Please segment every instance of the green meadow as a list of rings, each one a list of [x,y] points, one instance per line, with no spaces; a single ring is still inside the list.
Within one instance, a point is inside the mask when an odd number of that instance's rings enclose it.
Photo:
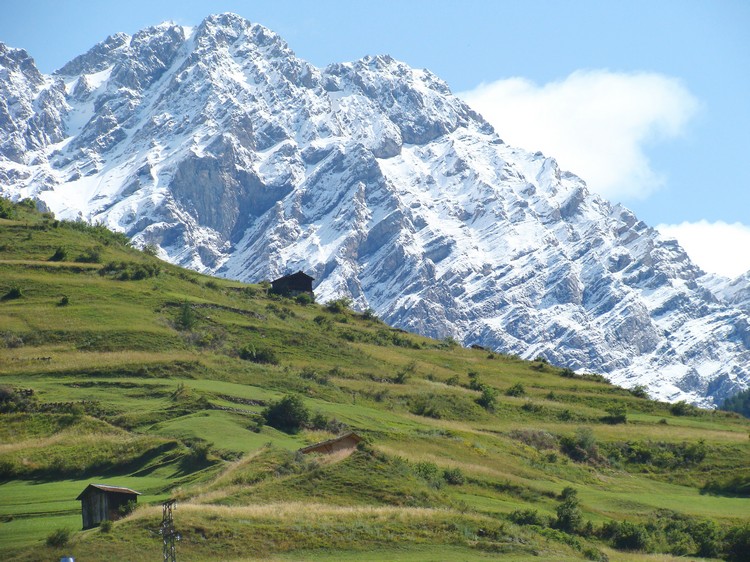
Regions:
[[[344,302],[316,304],[269,294],[267,284],[251,285],[205,276],[167,264],[103,228],[58,221],[26,204],[0,203],[0,355],[0,552],[5,560],[53,560],[68,554],[85,561],[161,559],[161,502],[176,498],[175,525],[181,536],[176,548],[180,560],[518,560],[607,560],[750,559],[750,421],[732,413],[652,402],[642,391],[616,388],[597,375],[580,375],[558,366],[417,336],[388,326],[369,313],[354,313]],[[110,526],[82,531],[79,493],[92,482],[139,490],[138,508]],[[349,455],[300,455],[297,449],[353,430],[365,440]],[[308,416],[295,430],[273,428],[267,411],[287,397],[296,397]]]

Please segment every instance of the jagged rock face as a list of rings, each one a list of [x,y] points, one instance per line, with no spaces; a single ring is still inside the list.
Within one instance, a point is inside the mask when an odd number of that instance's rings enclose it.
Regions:
[[[741,309],[750,314],[750,271],[732,280],[716,275],[706,275],[700,278],[699,282],[715,295],[717,299],[724,303]]]
[[[0,46],[0,188],[6,196],[34,196],[61,217],[102,222],[131,236],[137,244],[157,243],[166,259],[192,268],[253,282],[302,269],[315,277],[319,300],[349,295],[360,309],[371,307],[389,323],[435,337],[450,337],[530,358],[538,356],[578,370],[602,372],[621,385],[646,384],[655,397],[710,405],[747,386],[750,379],[750,323],[747,290],[719,291],[673,241],[665,240],[631,213],[588,192],[582,179],[559,169],[555,160],[506,146],[486,122],[452,94],[438,77],[383,56],[318,69],[299,59],[277,35],[230,13],[210,17],[194,30],[166,23],[130,36],[118,33],[69,63],[51,77],[41,75],[25,52]]]

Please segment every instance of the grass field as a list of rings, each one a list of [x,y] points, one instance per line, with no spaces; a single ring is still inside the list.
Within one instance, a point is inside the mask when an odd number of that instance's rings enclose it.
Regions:
[[[102,228],[59,222],[25,204],[2,204],[8,218],[0,218],[0,552],[6,560],[53,560],[70,553],[80,560],[147,560],[161,557],[161,501],[175,497],[180,560],[446,560],[676,560],[680,557],[747,560],[750,555],[750,499],[741,483],[750,481],[750,421],[731,413],[694,410],[682,411],[606,383],[601,377],[576,375],[560,367],[429,339],[390,328],[371,316],[266,294],[267,287],[211,278],[172,266],[128,246],[125,239]],[[136,511],[108,529],[81,531],[80,503],[74,499],[90,482],[130,487],[141,492]],[[289,433],[264,424],[264,410],[287,396],[299,397],[310,418],[300,431]],[[348,430],[356,431],[366,442],[351,455],[304,457],[296,450]],[[58,528],[71,531],[65,545],[46,544]]]

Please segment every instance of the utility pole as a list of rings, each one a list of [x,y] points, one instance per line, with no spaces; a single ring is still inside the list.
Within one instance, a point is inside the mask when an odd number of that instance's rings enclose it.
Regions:
[[[163,517],[160,530],[163,538],[163,562],[176,562],[176,541],[180,538],[174,527],[173,518],[173,511],[176,505],[176,500],[169,500],[163,503]]]

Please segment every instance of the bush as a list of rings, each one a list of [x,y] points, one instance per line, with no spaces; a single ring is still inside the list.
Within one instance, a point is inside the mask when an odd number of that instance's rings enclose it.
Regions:
[[[102,246],[95,246],[97,247],[90,248],[86,250],[75,259],[76,262],[83,263],[100,263],[102,258]]]
[[[727,398],[720,407],[723,410],[736,412],[746,417],[750,418],[750,389],[745,390]]]
[[[602,534],[605,538],[609,538],[615,548],[622,550],[644,551],[648,549],[649,543],[649,535],[648,531],[644,525],[627,521],[619,522],[614,521],[604,525],[602,530]]]
[[[676,416],[687,416],[699,414],[699,410],[694,406],[683,401],[679,401],[679,402],[672,404],[669,409],[672,414]]]
[[[524,386],[520,383],[516,383],[505,391],[506,396],[516,397],[523,396],[526,394]]]
[[[158,255],[158,251],[159,249],[157,245],[153,243],[149,243],[149,244],[144,245],[142,249],[143,253],[150,256],[155,257]]]
[[[267,425],[288,433],[296,433],[306,424],[310,418],[309,412],[302,401],[298,396],[288,395],[278,401],[271,404],[263,411],[263,416]]]
[[[617,405],[607,409],[607,415],[602,418],[602,422],[610,424],[622,424],[627,423],[627,411],[625,405]]]
[[[352,302],[351,298],[343,297],[341,298],[329,301],[326,305],[326,309],[330,312],[340,314],[338,313],[343,313],[350,308]]]
[[[746,562],[750,561],[750,523],[745,523],[744,525],[731,528],[725,538],[726,552],[727,560],[734,562]]]
[[[599,455],[596,440],[591,429],[586,427],[581,427],[576,430],[574,436],[564,436],[560,438],[560,450],[573,460],[578,462],[595,461],[599,460]]]
[[[646,387],[642,385],[637,385],[630,389],[630,393],[635,397],[644,399],[648,399],[650,398]]]
[[[46,537],[46,544],[51,547],[59,547],[67,545],[69,542],[72,534],[70,529],[64,528],[58,528]]]
[[[750,474],[736,474],[722,479],[721,478],[708,480],[701,490],[702,493],[708,493],[718,495],[722,495],[744,497],[750,497]]]
[[[465,477],[460,469],[456,467],[457,468],[445,469],[443,472],[443,478],[448,484],[453,485],[463,485],[465,482]]]
[[[514,510],[509,516],[511,521],[519,525],[535,525],[543,527],[549,526],[550,521],[548,516],[540,514],[537,510],[529,509],[524,510]]]
[[[0,219],[14,219],[18,216],[14,205],[10,200],[4,198],[0,198]]]
[[[113,526],[113,522],[109,520],[104,520],[100,523],[99,528],[100,532],[104,533],[108,533],[111,532]]]
[[[49,259],[49,261],[57,262],[58,261],[65,261],[68,255],[66,249],[62,247],[58,247],[53,255]]]
[[[510,437],[519,441],[540,451],[544,450],[557,449],[559,443],[557,437],[546,431],[530,429],[526,429],[522,430],[514,430],[509,433]]]
[[[251,361],[255,363],[266,364],[271,364],[275,365],[279,364],[279,360],[275,352],[272,348],[262,347],[257,348],[251,345],[243,347],[239,352],[240,359]]]
[[[368,320],[378,320],[378,318],[374,310],[373,309],[368,307],[362,314],[363,319]]]
[[[185,330],[191,330],[197,322],[197,316],[189,302],[185,301],[180,307],[177,323],[178,328]]]
[[[496,392],[493,388],[483,385],[480,397],[476,399],[476,403],[482,407],[487,411],[494,412],[496,405]]]
[[[445,384],[449,386],[458,386],[459,383],[459,379],[458,375],[453,375],[446,379]]]
[[[568,533],[575,533],[580,530],[583,522],[583,518],[582,513],[579,507],[579,501],[577,495],[577,491],[571,487],[566,487],[561,494],[561,502],[556,509],[557,516],[554,522],[554,527]]]
[[[297,303],[302,306],[306,306],[314,303],[314,297],[308,293],[299,293],[295,299]]]
[[[474,371],[469,371],[468,374],[469,379],[469,383],[468,387],[473,390],[481,391],[484,385],[480,381],[478,373]]]
[[[67,306],[70,304],[70,300],[68,296],[66,295],[63,295],[58,303],[58,306]]]
[[[23,293],[19,287],[12,287],[2,298],[2,300],[12,300],[17,299],[23,297]]]

